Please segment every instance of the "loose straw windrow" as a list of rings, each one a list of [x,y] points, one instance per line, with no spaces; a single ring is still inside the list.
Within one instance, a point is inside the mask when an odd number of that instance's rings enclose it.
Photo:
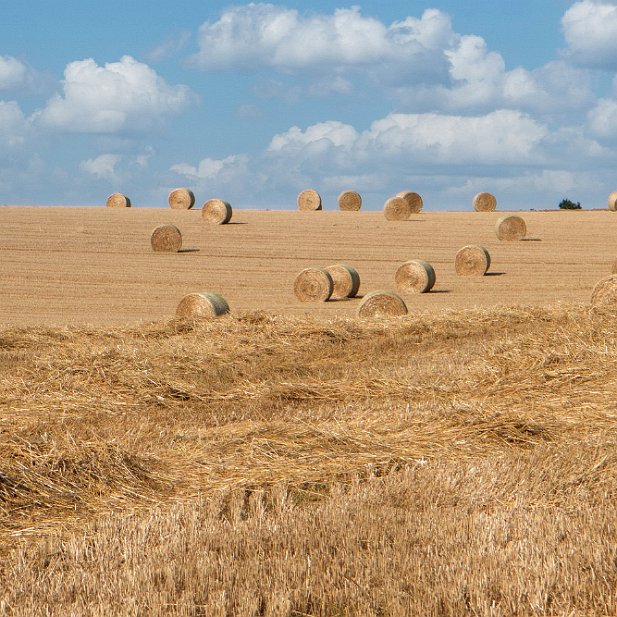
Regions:
[[[486,192],[480,192],[474,196],[472,204],[475,211],[482,212],[486,212],[495,211],[497,203],[494,195],[490,193]]]
[[[297,206],[300,211],[315,211],[322,210],[322,202],[320,194],[316,190],[310,189],[306,189],[299,193],[297,200]]]
[[[210,199],[203,204],[202,213],[203,220],[209,223],[219,225],[226,224],[231,220],[232,214],[232,206],[227,202],[220,199]]]
[[[338,200],[339,209],[343,211],[357,211],[361,209],[362,201],[361,195],[355,191],[349,190],[343,192],[338,196]]]
[[[436,279],[434,268],[427,262],[420,259],[405,261],[397,270],[395,276],[395,280],[398,291],[405,294],[416,293],[425,293],[430,291],[434,286]]]
[[[466,245],[457,252],[455,259],[455,270],[458,275],[463,276],[484,276],[489,269],[491,261],[489,252],[484,247],[477,245]]]
[[[107,198],[106,203],[106,207],[111,208],[124,208],[131,207],[131,203],[130,199],[126,196],[117,192],[112,194]]]
[[[176,188],[169,193],[168,200],[169,206],[173,209],[192,209],[195,203],[195,195],[189,188]]]
[[[517,241],[523,239],[527,234],[526,223],[522,217],[515,215],[507,215],[499,219],[496,224],[495,230],[498,239],[504,241]]]
[[[346,264],[337,264],[329,266],[325,269],[330,275],[333,281],[333,286],[332,299],[338,299],[351,298],[356,296],[359,290],[360,284],[360,277],[356,269]]]
[[[408,309],[403,299],[396,293],[389,291],[378,290],[365,295],[360,304],[357,313],[359,317],[368,318],[383,318],[404,316],[408,314]]]
[[[388,199],[384,205],[384,214],[386,219],[390,221],[403,221],[408,219],[411,214],[411,208],[408,201],[402,197],[396,196]]]
[[[303,302],[325,302],[331,298],[334,288],[334,283],[332,277],[325,269],[313,268],[308,268],[301,271],[296,277],[294,283],[294,293],[297,299]]]
[[[212,292],[199,292],[189,294],[183,297],[176,310],[176,316],[181,319],[212,319],[224,315],[230,311],[227,301],[219,294]]]
[[[611,211],[617,211],[617,191],[612,191],[614,192],[611,192],[608,198],[608,206]]]
[[[177,252],[181,249],[182,243],[182,235],[178,227],[172,224],[164,224],[155,228],[151,235],[151,245],[154,252]]]
[[[422,211],[423,207],[423,202],[422,198],[418,193],[409,191],[403,191],[398,193],[397,193],[396,197],[401,197],[406,200],[409,205],[410,209],[410,213],[418,213]]]

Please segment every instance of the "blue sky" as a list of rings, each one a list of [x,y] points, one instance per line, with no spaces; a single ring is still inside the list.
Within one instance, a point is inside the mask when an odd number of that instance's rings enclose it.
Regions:
[[[194,189],[199,203],[216,196],[229,200],[237,208],[294,208],[297,193],[308,186],[320,190],[326,208],[336,208],[336,195],[345,188],[361,191],[366,209],[381,209],[386,198],[402,189],[421,192],[427,209],[469,209],[474,193],[486,190],[496,194],[501,209],[554,208],[564,196],[582,203],[584,208],[605,207],[608,194],[617,187],[614,141],[617,136],[617,2],[605,0],[492,1],[380,2],[373,0],[348,4],[323,0],[309,3],[293,0],[278,4],[181,1],[170,3],[84,0],[53,2],[4,3],[0,34],[0,204],[97,205],[115,190],[129,195],[136,206],[166,206],[167,192],[180,185]]]

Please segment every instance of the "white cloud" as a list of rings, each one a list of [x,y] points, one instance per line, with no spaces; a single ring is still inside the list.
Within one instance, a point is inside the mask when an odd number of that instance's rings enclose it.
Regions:
[[[617,101],[613,99],[601,99],[589,113],[588,116],[589,126],[593,134],[601,138],[613,138],[617,136]]]
[[[384,118],[373,122],[369,129],[360,134],[352,126],[333,121],[316,124],[304,130],[294,127],[272,139],[268,151],[289,154],[300,151],[303,157],[319,158],[334,148],[341,148],[348,152],[353,152],[356,161],[382,161],[395,158],[411,162],[447,163],[451,165],[496,164],[519,162],[529,163],[531,158],[538,159],[538,146],[547,133],[547,129],[527,115],[520,112],[508,110],[499,110],[483,116],[468,117],[430,113],[424,114],[391,114]]]
[[[178,31],[165,40],[146,54],[147,59],[152,62],[160,62],[165,60],[184,49],[190,41],[192,35],[190,31]]]
[[[362,69],[383,63],[396,65],[406,73],[421,72],[428,76],[444,63],[440,51],[453,37],[449,15],[434,9],[426,10],[420,19],[411,17],[388,26],[376,19],[362,15],[359,8],[337,9],[332,15],[314,14],[304,15],[294,10],[261,3],[251,3],[225,10],[217,21],[203,23],[199,30],[199,52],[191,58],[193,64],[205,70],[221,70],[230,69],[253,70],[269,67],[284,71],[315,70],[321,68],[332,70],[354,67]]]
[[[206,185],[216,180],[217,186],[224,185],[233,181],[236,177],[244,176],[247,172],[248,157],[244,155],[232,155],[222,159],[203,158],[196,166],[185,163],[181,163],[173,165],[170,170],[175,173],[182,176],[191,182],[198,185]]]
[[[50,80],[49,76],[37,71],[24,62],[12,56],[0,56],[0,91],[20,91],[41,92],[46,91],[50,84]]]
[[[341,147],[349,151],[357,141],[359,136],[357,132],[352,126],[336,121],[328,121],[310,126],[304,131],[295,125],[284,133],[276,135],[271,140],[268,150],[272,152],[293,149],[298,150],[310,146],[316,151],[320,149],[326,149],[330,147]]]
[[[178,113],[188,105],[192,97],[190,89],[184,85],[171,86],[147,65],[139,62],[129,56],[123,56],[120,61],[99,66],[91,59],[72,62],[65,69],[62,95],[56,95],[48,102],[46,107],[35,115],[35,120],[43,126],[66,132],[112,134],[122,132],[140,132],[157,126],[167,114]]]
[[[19,145],[24,143],[29,129],[28,122],[16,101],[0,101],[0,144],[10,147]]]
[[[82,161],[79,165],[80,170],[92,175],[99,179],[102,179],[112,181],[116,181],[118,178],[116,171],[116,167],[122,158],[120,155],[114,154],[103,154],[93,159],[89,159]]]
[[[568,47],[566,52],[568,57],[575,62],[583,66],[617,69],[617,7],[614,3],[591,0],[584,0],[575,3],[568,9],[562,18],[562,28]]]

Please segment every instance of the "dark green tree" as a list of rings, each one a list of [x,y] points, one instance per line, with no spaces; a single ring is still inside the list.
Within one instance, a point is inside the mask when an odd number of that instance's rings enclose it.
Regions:
[[[576,210],[582,209],[582,208],[579,201],[575,203],[568,199],[563,199],[559,204],[559,209]]]

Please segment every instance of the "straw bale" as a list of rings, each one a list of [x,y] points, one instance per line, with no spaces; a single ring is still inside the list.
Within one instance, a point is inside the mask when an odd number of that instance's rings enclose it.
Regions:
[[[183,297],[176,310],[176,317],[183,319],[209,319],[218,317],[230,312],[228,302],[219,294],[212,292],[199,292],[189,294]]]
[[[388,199],[384,205],[384,214],[386,219],[390,221],[400,221],[407,220],[411,214],[411,208],[407,199],[397,196]]]
[[[356,269],[346,264],[336,264],[325,268],[330,275],[333,281],[333,287],[332,298],[339,299],[355,297],[359,291],[360,283],[360,278]]]
[[[334,283],[332,277],[325,269],[313,268],[306,268],[299,273],[295,279],[294,284],[294,293],[297,299],[303,302],[324,302],[330,299],[332,295],[334,287]]]
[[[611,275],[600,280],[594,287],[592,291],[591,300],[592,305],[603,306],[617,306],[617,275]]]
[[[497,222],[495,228],[498,239],[504,241],[515,241],[523,239],[527,234],[526,223],[522,217],[515,215],[502,216]]]
[[[403,299],[396,293],[389,291],[378,290],[370,293],[365,296],[359,306],[357,313],[359,317],[374,318],[382,318],[403,316],[408,314],[408,309]]]
[[[403,191],[398,193],[397,193],[396,197],[401,197],[405,199],[409,204],[411,213],[419,213],[423,208],[423,201],[421,195],[415,192],[407,191]]]
[[[490,193],[486,192],[480,192],[474,196],[472,204],[475,211],[482,212],[486,212],[495,211],[497,205],[495,196]]]
[[[342,192],[338,197],[338,201],[339,209],[343,211],[356,211],[360,210],[362,203],[362,199],[360,194],[356,192],[351,190],[347,190]]]
[[[435,272],[432,266],[427,262],[420,259],[405,261],[397,270],[395,276],[395,281],[399,292],[404,293],[426,293],[432,289],[436,280]]]
[[[617,211],[617,191],[612,191],[608,198],[608,206],[611,211]]]
[[[322,203],[320,194],[316,190],[310,189],[306,189],[298,194],[297,201],[298,209],[301,211],[317,211],[322,210]]]
[[[168,200],[169,206],[173,209],[192,209],[195,203],[195,195],[189,188],[176,188],[169,193]]]
[[[109,196],[106,201],[106,207],[113,208],[124,208],[131,207],[131,203],[130,199],[126,196],[117,192],[110,195]]]
[[[152,249],[156,252],[175,252],[179,251],[182,245],[182,236],[180,230],[174,224],[164,224],[155,228],[151,235],[151,243]]]
[[[210,199],[203,204],[202,213],[203,220],[209,223],[221,225],[222,224],[226,224],[231,220],[232,214],[232,206],[227,202],[220,199]]]
[[[458,275],[465,276],[484,276],[489,269],[491,261],[489,252],[484,247],[477,245],[466,245],[457,252],[455,259],[455,270]]]

